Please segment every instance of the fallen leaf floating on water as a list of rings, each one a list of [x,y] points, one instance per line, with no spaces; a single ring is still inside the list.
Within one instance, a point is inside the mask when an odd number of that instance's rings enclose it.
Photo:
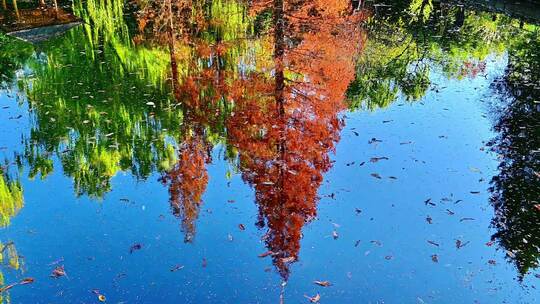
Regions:
[[[135,244],[130,247],[129,253],[132,254],[134,251],[142,249],[142,244],[138,243]]]
[[[314,281],[315,284],[320,286],[325,287],[331,286],[331,283],[328,281],[316,281],[318,280]]]
[[[439,247],[440,245],[437,243],[433,241],[429,240],[427,242],[432,245]]]
[[[310,297],[306,295],[303,296],[305,297],[312,303],[319,303],[320,299],[321,298],[319,294],[314,295],[316,296]]]
[[[377,240],[372,240],[371,243],[376,245],[380,247],[382,247],[382,242],[381,242]]]
[[[377,173],[371,173],[370,175],[375,178],[380,179],[382,179],[382,177]]]
[[[246,229],[244,225],[243,224],[239,224],[238,226],[240,230],[244,231]]]
[[[0,287],[0,293],[2,293],[18,285],[24,285],[33,283],[35,281],[34,278],[25,278],[20,281],[16,283],[14,283]]]
[[[459,249],[464,247],[469,243],[471,242],[468,241],[464,243],[460,240],[456,240],[456,248]]]
[[[170,269],[171,272],[175,272],[184,268],[184,266],[182,265],[178,264],[176,265]]]
[[[428,215],[426,218],[426,221],[429,223],[427,224],[432,224],[433,223],[433,219]]]
[[[55,268],[52,272],[50,276],[54,278],[59,278],[66,275],[66,273],[63,265],[60,265],[56,267]]]
[[[393,256],[392,255],[389,255],[385,256],[385,259],[388,260],[392,260],[393,258]]]
[[[24,285],[33,283],[36,280],[33,278],[28,277],[30,278],[25,278],[19,282],[19,285]]]
[[[496,261],[494,260],[488,260],[488,263],[491,265],[496,265]]]
[[[486,246],[491,247],[494,243],[494,241],[490,241],[486,243]]]
[[[376,163],[382,160],[389,160],[389,158],[387,157],[372,157],[371,159],[370,157],[370,162],[372,163]]]
[[[272,255],[275,253],[272,251],[267,251],[263,253],[258,255],[258,257],[263,258],[267,257],[268,256]]]
[[[100,302],[104,302],[106,301],[106,297],[102,294],[101,294],[99,290],[95,289],[92,290],[92,291],[96,296],[97,294],[98,301]]]
[[[432,199],[430,198],[424,201],[425,205],[429,205],[428,204],[432,206],[436,206],[436,204],[432,202]]]
[[[433,254],[431,257],[431,258],[434,263],[438,263],[439,262],[438,257],[436,254]]]
[[[355,243],[354,247],[358,247],[361,242],[361,240],[357,240]]]

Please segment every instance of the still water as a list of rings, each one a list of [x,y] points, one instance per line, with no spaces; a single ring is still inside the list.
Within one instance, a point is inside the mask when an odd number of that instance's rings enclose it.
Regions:
[[[0,39],[0,181],[1,303],[536,303],[540,302],[537,286],[540,281],[540,150],[540,26],[535,6],[501,6],[501,0],[480,6],[424,1],[257,1],[217,0],[110,1],[94,0],[46,3],[47,9],[22,0],[3,6]]]

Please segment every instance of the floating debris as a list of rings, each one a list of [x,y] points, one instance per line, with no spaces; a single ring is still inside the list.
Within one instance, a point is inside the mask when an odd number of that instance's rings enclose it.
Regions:
[[[313,282],[315,283],[315,284],[320,286],[325,287],[331,286],[331,283],[328,281],[319,281],[317,280]]]

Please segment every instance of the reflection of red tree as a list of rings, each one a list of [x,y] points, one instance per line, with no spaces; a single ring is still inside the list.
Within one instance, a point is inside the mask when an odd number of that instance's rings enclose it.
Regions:
[[[251,74],[248,80],[242,80],[235,84],[232,98],[235,102],[235,115],[228,120],[228,132],[229,142],[238,149],[240,166],[244,179],[255,188],[260,215],[259,225],[267,225],[266,243],[272,254],[274,263],[283,277],[287,279],[289,272],[288,264],[298,259],[303,225],[316,216],[317,191],[323,180],[322,174],[332,166],[329,155],[338,139],[342,124],[339,113],[346,108],[343,102],[345,91],[355,75],[354,62],[360,39],[355,24],[356,18],[344,15],[349,1],[332,1],[333,7],[326,3],[319,5],[318,1],[307,6],[295,6],[292,12],[282,10],[289,5],[281,0],[274,0],[274,7],[274,79],[270,80],[268,76]],[[301,38],[301,42],[294,48],[286,48],[286,32],[296,39]],[[284,29],[297,28],[292,33]]]
[[[195,222],[198,217],[200,206],[202,203],[202,196],[206,189],[208,182],[208,174],[206,168],[206,164],[210,162],[209,147],[205,142],[202,134],[197,133],[188,136],[181,145],[179,152],[179,159],[176,165],[161,178],[162,183],[169,185],[170,202],[173,214],[182,219],[182,227],[185,233],[185,241],[190,242],[195,234]]]

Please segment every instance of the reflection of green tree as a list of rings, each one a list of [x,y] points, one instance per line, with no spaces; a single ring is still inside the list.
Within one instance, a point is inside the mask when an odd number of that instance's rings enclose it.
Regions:
[[[90,1],[74,3],[74,11],[87,23],[62,37],[43,43],[37,51],[38,55],[25,63],[33,75],[22,80],[19,88],[27,94],[32,115],[32,127],[30,135],[25,141],[24,158],[28,164],[31,179],[39,175],[43,178],[53,171],[53,157],[58,157],[61,161],[65,174],[73,178],[77,194],[101,197],[111,189],[110,180],[117,172],[129,170],[138,178],[144,179],[154,171],[163,172],[173,167],[177,159],[176,147],[195,119],[198,129],[203,129],[208,142],[215,144],[224,138],[225,127],[224,118],[229,112],[226,103],[226,92],[229,88],[230,78],[238,74],[246,52],[248,43],[244,38],[250,27],[243,4],[236,1],[215,1],[204,10],[209,24],[191,40],[183,39],[178,41],[176,64],[181,73],[178,82],[183,91],[173,99],[170,87],[171,57],[167,45],[162,45],[157,41],[139,39],[135,45],[128,23],[132,22],[121,1]],[[194,100],[205,109],[194,105]]]
[[[21,258],[19,255],[13,242],[8,242],[4,244],[0,241],[0,264],[2,268],[8,268],[17,271],[21,271]],[[11,299],[8,291],[7,291],[0,294],[0,303],[11,303]],[[0,286],[4,286],[6,284],[3,272],[0,271]]]
[[[8,88],[16,79],[15,72],[23,68],[24,64],[33,54],[33,49],[30,45],[17,40],[0,33],[0,89]]]
[[[27,93],[33,119],[33,125],[30,136],[25,142],[25,158],[29,164],[31,178],[40,173],[44,177],[53,170],[51,156],[56,155],[61,159],[66,175],[73,177],[77,193],[100,197],[110,189],[110,178],[120,170],[129,170],[139,178],[146,178],[155,170],[163,170],[171,166],[175,158],[173,138],[179,138],[175,132],[182,121],[182,112],[174,109],[163,84],[167,74],[168,57],[163,49],[132,45],[123,18],[123,12],[116,2],[99,3],[88,1],[88,10],[74,9],[91,25],[77,28],[61,38],[50,41],[40,46],[42,54],[28,64],[33,73],[32,78],[24,81],[23,88]]]
[[[499,166],[499,174],[493,178],[491,185],[492,196],[491,200],[495,210],[495,217],[492,225],[497,229],[497,233],[493,236],[508,253],[507,257],[515,263],[522,277],[530,270],[537,268],[540,264],[540,210],[534,206],[540,203],[540,152],[540,115],[538,104],[540,96],[540,27],[526,27],[529,32],[512,46],[510,53],[508,73],[505,77],[504,82],[506,89],[512,96],[512,100],[501,113],[495,128],[499,134],[497,139],[492,142],[493,150],[499,154],[502,160]]]
[[[3,228],[9,226],[12,217],[16,215],[23,206],[23,199],[22,188],[19,181],[14,180],[0,168],[0,227]],[[4,244],[0,241],[0,266],[3,268],[10,268],[14,270],[19,270],[21,262],[15,246],[13,242],[8,242]],[[10,303],[10,298],[8,292],[0,294],[0,303]],[[5,284],[4,274],[0,270],[0,286],[4,286]]]
[[[16,215],[23,206],[23,198],[22,189],[20,183],[11,179],[8,175],[2,172],[2,169],[0,169],[0,227],[5,227],[9,225],[12,217]]]
[[[473,77],[483,70],[487,56],[491,54],[501,54],[516,36],[515,26],[518,22],[501,15],[494,20],[492,15],[480,12],[466,11],[459,7],[442,5],[421,0],[419,1],[399,1],[391,4],[396,8],[389,12],[380,12],[365,25],[368,31],[368,41],[363,54],[358,61],[357,79],[350,86],[348,94],[351,108],[371,110],[389,105],[401,95],[410,100],[417,100],[424,96],[431,84],[430,73],[434,66],[442,71],[447,78],[456,78]],[[402,11],[409,11],[413,16],[403,16]],[[423,14],[417,18],[415,14]]]

